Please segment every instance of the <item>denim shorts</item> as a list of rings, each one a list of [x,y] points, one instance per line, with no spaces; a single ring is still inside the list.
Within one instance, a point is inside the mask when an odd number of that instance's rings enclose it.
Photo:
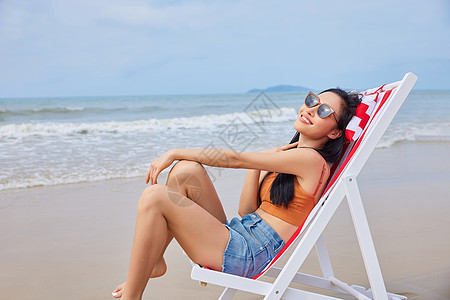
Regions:
[[[272,227],[255,212],[244,216],[241,220],[234,218],[229,222],[227,221],[225,225],[230,230],[230,237],[226,248],[223,255],[223,261],[222,272],[233,274],[249,278],[253,277],[258,274],[264,269],[283,247],[285,243]]]

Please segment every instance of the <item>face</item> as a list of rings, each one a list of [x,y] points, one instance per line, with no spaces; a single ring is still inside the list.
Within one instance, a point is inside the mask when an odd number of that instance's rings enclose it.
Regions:
[[[332,114],[324,118],[318,117],[317,111],[320,105],[317,105],[313,107],[309,107],[303,104],[299,111],[297,118],[294,124],[294,128],[303,135],[307,135],[314,139],[319,139],[327,137],[330,138],[337,138],[343,133],[338,128],[337,122]],[[332,92],[326,92],[319,95],[318,96],[320,100],[320,104],[325,104],[332,108],[335,112],[336,116],[339,121],[341,108],[343,100],[336,94]]]

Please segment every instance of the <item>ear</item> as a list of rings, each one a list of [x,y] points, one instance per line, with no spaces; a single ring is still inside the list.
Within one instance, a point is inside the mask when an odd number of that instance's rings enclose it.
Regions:
[[[344,131],[338,129],[334,129],[327,135],[329,139],[336,139],[342,136],[342,132]]]

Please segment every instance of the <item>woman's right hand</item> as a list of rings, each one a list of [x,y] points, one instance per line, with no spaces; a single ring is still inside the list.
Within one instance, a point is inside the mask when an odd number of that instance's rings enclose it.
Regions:
[[[173,155],[173,150],[170,150],[151,163],[146,179],[146,183],[156,184],[157,182],[157,177],[159,176],[160,172],[167,168],[173,163],[174,159],[172,153]]]

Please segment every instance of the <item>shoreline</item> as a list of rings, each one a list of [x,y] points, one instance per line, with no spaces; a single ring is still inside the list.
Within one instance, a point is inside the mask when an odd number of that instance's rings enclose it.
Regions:
[[[113,299],[110,292],[126,278],[136,215],[136,204],[145,186],[143,177],[18,189],[0,190],[0,237],[4,246],[0,248],[0,288],[4,298],[21,299],[25,298],[70,299]],[[450,266],[450,242],[445,238],[449,232],[450,205],[447,200],[447,185],[450,178],[448,149],[438,144],[406,142],[389,148],[376,149],[358,177],[362,197],[387,289],[391,292],[407,293],[408,299],[450,299]],[[367,280],[348,209],[344,201],[327,227],[324,234],[337,278],[368,287]],[[143,299],[213,299],[219,296],[222,289],[212,285],[202,288],[190,278],[190,264],[177,243],[172,242],[166,253],[168,272],[164,277],[150,281]],[[246,170],[223,170],[214,182],[229,219],[237,215],[237,206]],[[316,274],[321,274],[313,250],[300,270]],[[235,299],[260,299],[261,297],[240,293]],[[159,178],[160,183],[165,182],[165,178]]]
[[[137,176],[135,175],[128,177],[113,177],[109,175],[105,178],[99,178],[99,177],[90,180],[84,179],[81,181],[50,183],[45,184],[41,183],[28,186],[22,186],[10,187],[6,188],[2,187],[0,190],[0,194],[7,191],[18,191],[30,189],[74,185],[78,184],[97,183],[119,180],[138,180],[146,175],[146,171],[142,171],[142,174]],[[433,147],[437,146],[446,147],[450,148],[450,139],[442,137],[437,139],[434,137],[430,137],[426,139],[421,138],[417,140],[401,140],[397,141],[392,144],[388,144],[384,145],[380,141],[380,146],[376,147],[373,153],[388,151],[392,150],[393,152],[397,152],[401,149],[410,144],[415,145],[421,148],[428,146]],[[160,174],[161,178],[165,178],[168,173],[167,169]],[[258,151],[260,150],[251,149],[247,151]],[[2,202],[0,202],[0,209],[2,206]],[[275,147],[275,144],[269,147]],[[221,172],[214,172],[217,173]]]

